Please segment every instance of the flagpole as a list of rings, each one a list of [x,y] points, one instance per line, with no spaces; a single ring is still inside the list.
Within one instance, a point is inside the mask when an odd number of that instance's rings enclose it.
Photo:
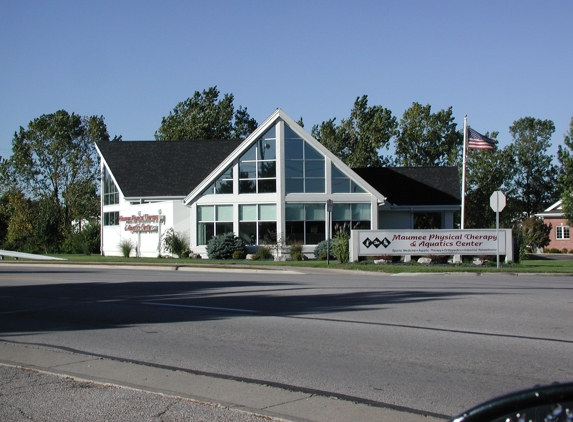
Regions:
[[[466,174],[466,162],[467,140],[467,114],[464,117],[464,133],[463,156],[462,182],[461,215],[461,223],[460,228],[463,230],[465,227],[465,196]]]

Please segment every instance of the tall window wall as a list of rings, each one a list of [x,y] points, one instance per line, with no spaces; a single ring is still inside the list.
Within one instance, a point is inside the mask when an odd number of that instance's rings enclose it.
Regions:
[[[272,238],[276,238],[277,229],[276,216],[276,204],[239,205],[239,235],[247,245],[264,245],[272,242]]]
[[[317,244],[321,241],[326,239],[326,215],[325,204],[285,204],[285,220],[286,236],[290,242],[301,242],[305,244]]]
[[[371,228],[371,204],[367,203],[341,204],[337,204],[333,204],[332,223],[333,234],[337,231],[335,230],[345,227],[351,230],[356,229],[366,230]]]
[[[270,130],[257,141],[239,160],[239,193],[243,194],[250,193],[272,193],[276,192],[276,133],[274,125]]]
[[[360,187],[332,163],[331,170],[332,193],[364,193],[365,191]]]
[[[205,206],[197,206],[197,245],[206,245],[213,236],[230,232],[233,232],[233,205],[209,205]]]
[[[326,191],[325,186],[325,157],[301,138],[291,129],[285,125],[285,183],[286,193],[323,193]]]
[[[108,168],[104,168],[103,178],[102,182],[103,190],[103,205],[113,205],[119,203],[119,192],[110,175],[107,169]]]
[[[233,168],[231,167],[224,172],[212,185],[203,192],[203,195],[222,194],[233,194]]]

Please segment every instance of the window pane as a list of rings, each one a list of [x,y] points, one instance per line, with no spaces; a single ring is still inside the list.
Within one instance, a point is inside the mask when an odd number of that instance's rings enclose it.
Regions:
[[[358,220],[370,220],[370,208],[371,208],[370,204],[352,204],[352,219],[353,221]]]
[[[302,193],[304,190],[304,180],[302,179],[285,179],[285,185],[286,193]]]
[[[300,204],[285,204],[285,219],[288,221],[303,221],[304,219],[304,205]]]
[[[242,179],[254,179],[256,176],[256,163],[254,162],[243,162],[239,163],[239,177]]]
[[[197,209],[198,221],[214,221],[214,207],[212,206],[198,206]]]
[[[303,140],[299,138],[297,139],[288,139],[288,137],[285,141],[285,160],[296,159],[303,159]]]
[[[262,139],[275,139],[276,137],[276,126],[272,126],[262,137]]]
[[[198,240],[197,238],[198,245],[206,245],[210,239],[214,236],[214,224],[212,223],[198,223],[198,228],[197,232]]]
[[[233,192],[233,181],[231,180],[220,180],[222,181],[217,181],[215,187],[215,193],[218,194],[232,194]]]
[[[342,179],[338,178],[340,179],[332,179],[332,192],[335,193],[348,193],[349,191],[349,180],[346,178]]]
[[[324,193],[325,191],[325,179],[323,178],[321,179],[306,179],[305,182],[305,192],[308,193]]]
[[[275,221],[276,219],[276,204],[261,204],[263,205],[259,205],[259,220]]]
[[[351,218],[351,205],[349,204],[334,204],[333,207],[333,213],[332,217],[333,221],[348,220],[352,219]]]
[[[305,159],[319,159],[324,160],[324,157],[316,150],[306,142],[304,142],[304,147]]]
[[[256,228],[257,222],[241,222],[239,225],[239,237],[248,245],[256,245]]]
[[[290,242],[304,242],[304,221],[286,221],[286,235]]]
[[[258,181],[258,193],[272,193],[276,192],[276,179],[272,179],[264,180],[264,179]]]
[[[202,196],[210,195],[214,194],[215,186],[215,184],[213,184],[207,188],[203,193]]]
[[[256,191],[256,184],[255,180],[240,180],[239,183],[239,193],[243,194],[244,193],[255,193]]]
[[[276,238],[276,222],[258,222],[258,245],[262,245],[269,244],[273,242],[273,238]]]
[[[305,205],[306,214],[305,212],[306,220],[307,221],[315,221],[320,220],[325,221],[325,205],[321,204],[306,204],[308,205]]]
[[[351,181],[351,192],[354,193],[365,193],[364,189],[363,189],[357,185],[354,181]]]
[[[240,161],[247,160],[255,160],[256,158],[256,148],[257,144],[255,143],[248,151],[243,154],[243,155],[240,159]]]
[[[318,177],[325,178],[325,164],[324,160],[316,161],[311,161],[305,160],[305,177]]]
[[[326,238],[325,231],[325,221],[313,221],[311,222],[307,220],[306,225],[306,244],[317,244]]]
[[[240,205],[239,208],[239,219],[242,221],[256,221],[257,218],[256,213],[256,209],[257,211],[256,205]]]
[[[276,161],[266,161],[262,162],[258,163],[259,168],[259,172],[258,177],[261,178],[265,178],[276,177]]]
[[[261,140],[257,143],[258,147],[258,159],[263,160],[271,160],[276,159],[276,144],[275,140]]]
[[[332,175],[333,178],[347,178],[347,176],[333,164],[331,167]]]
[[[303,167],[304,161],[300,160],[296,161],[292,160],[286,160],[285,163],[286,178],[297,177],[303,177]]]
[[[216,220],[219,221],[233,221],[233,206],[231,205],[224,205],[220,206],[217,206],[217,216]]]
[[[285,135],[285,139],[292,139],[297,138],[295,139],[300,139],[300,136],[299,136],[287,125],[284,126]]]
[[[218,235],[235,232],[233,230],[233,223],[231,222],[217,222],[216,225],[216,234]]]
[[[353,220],[351,229],[356,230],[369,230],[371,226],[371,223],[368,219],[367,221],[354,221]]]

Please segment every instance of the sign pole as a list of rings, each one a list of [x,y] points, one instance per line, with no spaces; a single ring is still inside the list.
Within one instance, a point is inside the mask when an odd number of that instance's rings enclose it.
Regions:
[[[327,201],[327,265],[329,265],[330,261],[330,247],[331,227],[331,216],[333,208],[333,200],[329,199]]]
[[[506,204],[506,197],[502,191],[494,191],[490,198],[490,206],[496,213],[496,242],[497,248],[496,246],[497,260],[497,269],[501,268],[500,267],[499,250],[499,212],[505,208]]]

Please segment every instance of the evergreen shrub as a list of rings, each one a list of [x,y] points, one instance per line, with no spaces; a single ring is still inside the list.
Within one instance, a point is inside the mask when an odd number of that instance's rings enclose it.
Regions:
[[[235,235],[233,232],[215,236],[208,242],[207,249],[208,259],[232,259],[234,252],[238,251],[243,254],[246,254],[246,246],[243,240]]]

